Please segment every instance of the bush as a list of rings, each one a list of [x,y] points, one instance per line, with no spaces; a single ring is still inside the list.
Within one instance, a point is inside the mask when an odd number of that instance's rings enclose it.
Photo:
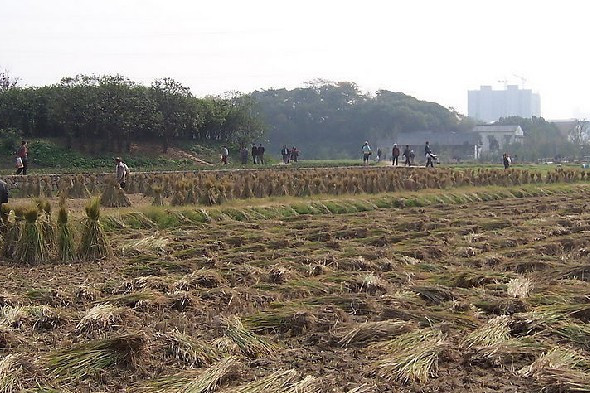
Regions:
[[[22,140],[22,132],[14,128],[9,128],[7,129],[0,129],[0,150],[6,154],[11,155],[16,152]]]

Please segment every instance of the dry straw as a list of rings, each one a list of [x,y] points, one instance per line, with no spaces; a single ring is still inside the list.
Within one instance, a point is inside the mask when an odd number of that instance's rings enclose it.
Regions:
[[[82,231],[80,247],[78,253],[79,257],[83,260],[95,260],[107,257],[112,256],[112,250],[109,243],[100,220],[100,201],[94,197],[86,207],[86,212],[87,218],[84,222]]]
[[[25,221],[20,239],[17,244],[15,250],[15,259],[19,262],[23,263],[36,264],[47,262],[50,259],[49,250],[43,236],[43,232],[38,221],[38,212],[36,208],[31,208],[24,213]]]
[[[57,226],[57,253],[58,259],[62,262],[69,262],[75,259],[75,254],[74,241],[72,231],[68,222],[68,212],[66,207],[63,203],[58,211]]]

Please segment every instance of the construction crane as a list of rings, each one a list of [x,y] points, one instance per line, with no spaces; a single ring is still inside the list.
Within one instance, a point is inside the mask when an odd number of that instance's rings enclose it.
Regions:
[[[508,80],[505,78],[501,80],[498,80],[498,83],[502,83],[504,87],[505,91],[507,88]]]
[[[527,81],[527,80],[524,76],[515,74],[513,74],[513,76],[519,79],[520,79],[521,83],[521,89],[524,89],[525,85]]]

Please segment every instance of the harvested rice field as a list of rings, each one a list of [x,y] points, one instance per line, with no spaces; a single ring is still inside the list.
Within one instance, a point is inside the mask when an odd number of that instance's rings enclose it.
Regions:
[[[0,392],[161,392],[168,393],[243,392],[577,392],[590,391],[590,216],[587,184],[553,184],[492,188],[437,190],[412,193],[249,201],[212,207],[153,207],[132,195],[133,208],[102,209],[99,220],[109,245],[108,256],[92,262],[72,260],[30,265],[3,257],[0,284]],[[70,216],[74,240],[86,227],[77,227],[84,206],[72,202]],[[17,199],[15,206],[30,202]]]

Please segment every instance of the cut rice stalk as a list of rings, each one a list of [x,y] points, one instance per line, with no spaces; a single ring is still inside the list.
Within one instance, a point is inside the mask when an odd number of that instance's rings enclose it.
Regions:
[[[590,365],[590,363],[582,353],[572,349],[564,347],[556,347],[545,353],[535,360],[531,365],[520,370],[520,374],[524,376],[538,376],[543,373],[546,369],[571,369],[581,367],[587,369]]]
[[[100,333],[117,329],[122,323],[127,309],[122,307],[116,307],[110,304],[98,304],[89,310],[83,317],[77,325],[77,330],[82,333]]]
[[[264,355],[268,355],[274,353],[274,346],[264,339],[253,333],[245,328],[239,318],[234,316],[226,321],[227,327],[225,334],[234,342],[236,343],[244,355],[255,358]]]
[[[297,372],[293,369],[283,371],[277,371],[267,376],[251,382],[245,385],[235,388],[224,390],[223,393],[258,393],[273,392],[280,393],[291,387],[297,376]]]
[[[100,220],[100,205],[98,199],[93,199],[86,207],[87,220],[86,218],[82,232],[79,253],[80,258],[84,260],[94,260],[112,256],[112,250],[109,243]]]
[[[500,343],[509,339],[510,337],[510,329],[509,325],[510,321],[510,317],[506,315],[502,315],[488,320],[486,324],[467,335],[463,341],[463,343],[467,348],[478,347],[488,347]]]
[[[423,329],[404,334],[390,341],[372,345],[371,349],[384,350],[388,351],[388,356],[383,358],[376,364],[378,375],[390,381],[395,380],[405,383],[412,382],[416,382],[425,383],[429,377],[436,375],[438,367],[438,358],[445,345],[441,331],[433,329]]]
[[[29,320],[29,316],[25,308],[20,306],[11,306],[7,305],[0,308],[0,325],[12,328],[20,328],[25,322]]]
[[[133,367],[135,362],[135,357],[144,344],[144,338],[138,334],[129,334],[111,338],[98,340],[76,345],[71,348],[61,350],[48,354],[46,360],[47,373],[59,380],[78,380],[99,375],[106,369],[114,366],[129,367]]]
[[[366,322],[350,330],[339,342],[344,347],[355,345],[361,345],[372,342],[381,340],[386,338],[390,338],[408,332],[412,329],[413,324],[406,321],[388,320],[372,322]]]
[[[75,259],[75,253],[73,235],[70,227],[68,223],[68,213],[66,208],[63,204],[58,212],[57,231],[57,239],[58,257],[60,261],[65,262],[69,262]]]
[[[41,228],[40,224],[37,220],[38,216],[38,212],[34,207],[25,213],[26,221],[23,228],[21,238],[16,246],[15,253],[16,260],[23,263],[37,264],[47,262],[49,259],[49,250],[43,236],[43,232]]]
[[[174,392],[175,393],[207,393],[214,392],[220,383],[231,374],[234,373],[238,362],[236,357],[228,357],[210,367],[196,378]]]
[[[160,236],[156,236],[155,234],[136,240],[132,240],[127,244],[123,246],[123,252],[129,250],[133,250],[138,252],[151,251],[158,251],[163,252],[170,241],[169,239]]]
[[[175,329],[165,334],[161,335],[162,339],[166,342],[166,349],[168,355],[181,361],[191,367],[202,367],[207,366],[219,360],[219,355],[218,351],[200,339],[192,337]]]
[[[373,392],[376,390],[376,386],[374,385],[363,384],[363,385],[353,388],[347,391],[347,393],[366,393]]]
[[[531,290],[532,288],[532,284],[531,280],[525,277],[520,277],[518,278],[514,278],[509,281],[507,285],[507,294],[512,297],[517,298],[526,298]]]
[[[18,356],[11,353],[0,360],[0,393],[17,393],[23,390],[24,369]]]

